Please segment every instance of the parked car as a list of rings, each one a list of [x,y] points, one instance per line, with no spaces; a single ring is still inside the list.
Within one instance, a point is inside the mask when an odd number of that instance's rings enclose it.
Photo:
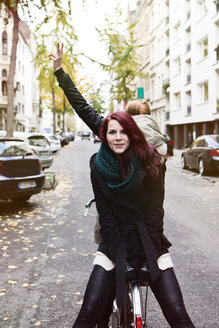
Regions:
[[[44,136],[46,137],[49,142],[51,148],[53,153],[54,153],[60,150],[61,148],[61,142],[59,138],[58,138],[53,134],[46,133]]]
[[[84,140],[89,140],[90,142],[91,138],[91,133],[89,132],[82,132],[81,137],[82,142]]]
[[[95,144],[97,142],[101,142],[101,141],[97,135],[95,135],[93,140]]]
[[[57,134],[54,135],[59,139],[61,143],[61,147],[63,147],[69,143],[69,142],[66,137],[62,135],[57,133]]]
[[[74,141],[75,137],[74,133],[72,132],[66,132],[65,135],[68,139],[70,141]]]
[[[39,158],[42,166],[42,169],[48,168],[52,165],[53,161],[52,153],[52,149],[49,142],[45,136],[41,134],[33,134],[24,139],[24,141],[28,143],[30,147],[35,153]]]
[[[208,171],[219,171],[219,135],[202,135],[192,142],[192,144],[185,149],[182,153],[181,158],[181,164],[183,169],[190,168],[198,169],[198,170],[201,175],[204,174]]]
[[[163,134],[163,135],[165,139],[165,141],[167,145],[167,155],[173,156],[174,152],[173,151],[174,143],[173,141],[168,134]]]
[[[42,170],[41,164],[38,158],[27,144],[22,140],[14,138],[10,138],[2,137],[0,140],[0,200],[6,200],[10,199],[16,203],[22,203],[26,201],[34,194],[39,193],[42,189],[45,180],[45,176]]]

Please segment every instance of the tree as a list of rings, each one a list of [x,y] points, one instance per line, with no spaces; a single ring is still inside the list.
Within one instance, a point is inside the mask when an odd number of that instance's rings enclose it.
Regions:
[[[136,98],[135,84],[134,81],[136,77],[144,78],[148,75],[142,72],[143,67],[141,66],[142,60],[141,56],[139,54],[139,49],[145,45],[138,44],[138,40],[134,39],[134,28],[137,23],[129,23],[129,20],[121,21],[121,10],[118,6],[115,10],[116,18],[113,22],[109,18],[105,18],[106,26],[103,31],[98,30],[101,40],[105,43],[109,59],[109,64],[100,63],[103,69],[110,74],[111,82],[111,89],[112,99],[116,100],[119,102],[124,101],[126,102]]]
[[[6,130],[7,136],[13,136],[14,112],[14,80],[16,61],[17,45],[18,41],[19,23],[20,19],[18,13],[18,9],[22,10],[23,14],[30,20],[34,21],[37,17],[35,16],[42,17],[42,23],[47,23],[49,18],[48,13],[50,13],[52,8],[54,9],[57,15],[66,19],[71,12],[71,2],[68,0],[56,1],[58,0],[40,0],[36,1],[20,0],[0,0],[0,8],[1,12],[4,12],[5,23],[7,23],[9,17],[13,17],[13,32],[12,49],[10,58],[10,62],[8,78],[7,83],[8,98],[7,119],[7,123]],[[40,11],[40,15],[36,15],[36,11]]]
[[[90,91],[89,91],[86,97],[91,106],[99,113],[102,114],[105,112],[105,109],[103,105],[104,103],[103,97],[101,95],[101,90],[102,84],[97,88],[92,87]]]

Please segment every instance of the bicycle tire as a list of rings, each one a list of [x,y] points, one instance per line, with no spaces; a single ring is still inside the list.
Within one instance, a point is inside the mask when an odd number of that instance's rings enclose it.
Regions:
[[[131,287],[132,309],[133,307],[133,327],[138,328],[144,328],[146,327],[143,319],[143,309],[144,311],[142,293],[141,286],[137,283],[131,286]]]
[[[124,328],[133,328],[133,324],[132,305],[130,292],[130,288],[127,286],[124,303],[123,307],[121,310],[121,320],[122,318],[121,327]]]

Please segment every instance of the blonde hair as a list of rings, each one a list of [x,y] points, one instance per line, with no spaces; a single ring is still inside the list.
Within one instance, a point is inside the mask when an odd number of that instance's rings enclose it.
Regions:
[[[128,102],[125,110],[128,114],[133,115],[140,115],[142,114],[151,115],[151,111],[149,106],[146,101],[143,101],[136,100]]]

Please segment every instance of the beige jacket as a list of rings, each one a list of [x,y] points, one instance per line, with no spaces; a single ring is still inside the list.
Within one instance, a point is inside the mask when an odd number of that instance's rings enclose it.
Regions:
[[[134,115],[132,116],[138,126],[143,133],[147,142],[155,146],[156,147],[158,152],[162,155],[166,155],[167,153],[167,146],[165,142],[165,138],[161,132],[159,127],[157,123],[154,118],[149,115]]]

